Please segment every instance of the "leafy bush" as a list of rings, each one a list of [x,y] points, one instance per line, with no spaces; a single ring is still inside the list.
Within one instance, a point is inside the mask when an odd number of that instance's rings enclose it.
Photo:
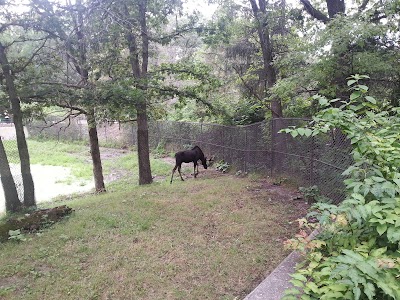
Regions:
[[[226,162],[223,160],[221,160],[216,163],[216,170],[221,172],[223,173],[227,173],[229,170],[231,166]]]
[[[353,147],[352,153],[354,162],[343,174],[349,177],[344,181],[347,189],[347,197],[340,206],[323,203],[316,204],[314,214],[319,220],[319,225],[308,224],[306,220],[301,221],[302,231],[295,239],[286,242],[289,247],[303,251],[306,255],[306,260],[302,268],[294,274],[292,282],[300,290],[291,290],[284,299],[400,299],[400,127],[399,108],[390,107],[367,95],[368,87],[358,82],[368,76],[353,75],[348,82],[352,92],[348,101],[340,103],[340,107],[332,107],[331,104],[337,104],[338,98],[330,101],[320,96],[314,96],[324,108],[315,118],[310,128],[284,129],[293,136],[314,136],[321,132],[326,132],[334,128],[346,134]],[[318,227],[320,233],[314,241],[306,238],[305,229]]]
[[[318,187],[319,186],[313,185],[315,186],[305,187],[300,187],[299,190],[300,192],[303,196],[306,201],[310,204],[316,203],[319,202],[323,202],[328,203],[332,200],[322,195]]]

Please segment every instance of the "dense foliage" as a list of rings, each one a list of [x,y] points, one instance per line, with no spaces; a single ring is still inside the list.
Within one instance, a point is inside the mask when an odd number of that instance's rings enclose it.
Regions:
[[[293,135],[311,136],[334,129],[339,129],[347,136],[353,147],[352,155],[355,163],[342,174],[348,177],[345,181],[348,195],[341,205],[337,206],[324,203],[316,204],[313,216],[318,217],[319,225],[310,224],[304,219],[300,221],[302,230],[298,237],[288,242],[288,246],[306,252],[306,263],[293,277],[293,284],[305,290],[302,296],[299,290],[291,291],[287,299],[400,299],[400,139],[400,109],[392,107],[387,103],[380,103],[373,97],[368,95],[368,87],[360,83],[362,79],[367,80],[367,76],[354,75],[348,82],[352,92],[348,101],[341,102],[339,107],[332,106],[339,99],[328,100],[321,96],[314,96],[323,109],[313,119],[313,123],[307,128],[285,129]],[[315,240],[307,239],[306,228],[317,229],[319,233]]]

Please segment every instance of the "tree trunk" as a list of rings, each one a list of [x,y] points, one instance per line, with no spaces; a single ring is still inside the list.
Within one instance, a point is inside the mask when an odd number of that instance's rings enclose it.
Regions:
[[[87,119],[88,123],[89,133],[90,151],[92,160],[93,167],[93,171],[95,186],[95,191],[99,193],[106,191],[105,187],[103,174],[102,169],[102,163],[100,153],[96,123],[94,109],[90,109],[87,114]]]
[[[147,33],[147,22],[146,18],[147,4],[147,0],[138,0],[139,21],[141,30],[140,39],[141,37],[141,52],[139,49],[136,36],[133,31],[127,32],[126,37],[128,44],[132,74],[134,78],[138,83],[138,88],[142,89],[143,95],[140,99],[136,99],[137,121],[138,126],[137,131],[138,158],[139,170],[139,183],[140,185],[152,183],[148,131],[147,100],[147,82],[148,60],[149,52],[148,54],[149,41]],[[127,7],[125,7],[125,16],[129,18],[129,12]],[[141,58],[142,64],[140,65],[139,53],[141,53]]]
[[[149,148],[148,128],[147,115],[147,106],[145,101],[140,102],[136,105],[137,111],[137,134],[138,152],[139,174],[139,183],[140,185],[152,183],[152,177],[150,165]]]
[[[277,80],[277,73],[275,68],[273,65],[273,48],[270,36],[270,32],[266,7],[267,4],[265,0],[259,0],[258,6],[255,0],[249,0],[253,11],[254,16],[257,21],[257,32],[259,37],[261,49],[262,50],[263,68],[260,78],[262,82],[263,86],[262,85],[263,93],[262,98],[266,98],[268,95],[268,90],[273,87]],[[273,118],[277,118],[283,116],[282,106],[280,100],[276,99],[272,99],[270,107]]]
[[[23,121],[19,98],[18,97],[11,68],[7,58],[4,46],[0,42],[0,63],[3,71],[3,75],[5,78],[7,91],[13,115],[13,120],[15,128],[19,155],[21,164],[21,172],[23,181],[24,193],[24,205],[28,207],[36,205],[33,180],[30,168],[30,159],[26,140],[23,125]]]
[[[80,82],[85,88],[90,87],[89,80],[89,69],[87,59],[87,44],[85,39],[84,12],[84,8],[81,0],[76,0],[77,8],[76,15],[72,12],[72,17],[75,24],[75,32],[77,40],[77,46],[75,50],[65,34],[61,34],[64,38],[71,58],[74,57],[73,62],[76,71],[79,75],[81,79]],[[99,193],[106,191],[105,186],[102,168],[102,164],[98,139],[96,119],[95,116],[95,111],[94,107],[89,107],[84,110],[88,123],[88,127],[90,150],[92,161],[93,173],[95,185],[95,191]]]
[[[9,163],[4,147],[1,137],[0,138],[0,172],[1,180],[4,192],[6,209],[6,212],[16,212],[20,209],[22,204],[19,199],[18,194],[13,177],[12,176],[10,168]]]

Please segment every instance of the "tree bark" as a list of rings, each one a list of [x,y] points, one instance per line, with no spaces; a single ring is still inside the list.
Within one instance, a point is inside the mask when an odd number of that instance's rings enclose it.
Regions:
[[[102,167],[102,163],[100,154],[100,150],[97,131],[94,109],[90,109],[87,114],[87,118],[89,133],[90,151],[92,160],[94,180],[95,184],[95,191],[98,193],[104,192],[106,191],[105,187],[103,174]]]
[[[148,133],[147,98],[147,83],[148,61],[149,52],[148,51],[149,44],[147,22],[146,18],[147,4],[147,0],[139,0],[138,5],[139,19],[141,35],[141,53],[139,50],[137,39],[131,28],[129,32],[127,32],[126,37],[128,44],[132,74],[137,84],[137,88],[141,89],[143,93],[141,98],[135,100],[137,101],[135,105],[137,113],[137,138],[138,154],[139,176],[139,183],[140,185],[152,183],[152,178],[150,160],[149,142]],[[129,13],[127,7],[125,7],[125,16],[129,18]],[[142,63],[140,65],[139,53],[140,53]]]
[[[30,167],[30,159],[25,135],[23,125],[23,121],[19,98],[17,94],[16,86],[15,85],[12,70],[6,55],[6,50],[0,41],[0,63],[6,83],[7,92],[11,106],[13,117],[14,126],[15,126],[18,149],[21,165],[21,172],[23,181],[24,193],[24,205],[28,207],[36,206],[34,185]]]
[[[148,128],[147,111],[147,107],[146,102],[136,104],[137,114],[137,133],[138,153],[139,175],[139,183],[140,185],[152,183],[152,177],[150,164],[149,147]]]
[[[81,83],[85,88],[90,87],[89,80],[89,69],[87,66],[87,45],[85,38],[84,18],[82,8],[82,0],[77,0],[77,6],[78,8],[76,20],[73,14],[76,30],[76,36],[78,43],[77,48],[74,52],[72,45],[66,40],[67,45],[67,49],[70,53],[70,56],[73,57],[73,53],[75,52],[77,57],[73,61],[75,68],[81,79]],[[92,160],[93,172],[96,193],[106,192],[104,180],[98,137],[96,119],[94,106],[85,109],[85,114],[87,119],[89,136],[90,151]]]
[[[259,37],[262,53],[263,65],[263,69],[261,73],[260,78],[263,84],[262,88],[263,90],[263,97],[261,98],[266,98],[268,94],[268,90],[273,87],[277,80],[277,73],[275,68],[273,64],[273,46],[271,41],[270,32],[268,21],[268,17],[266,7],[267,4],[265,0],[258,0],[258,6],[255,0],[249,0],[253,11],[254,16],[257,21],[257,32]],[[283,117],[282,106],[280,100],[276,99],[272,99],[270,108],[272,113],[272,117],[275,118]]]
[[[326,0],[326,2],[328,10],[328,16],[314,7],[310,2],[309,0],[300,0],[304,7],[305,11],[317,20],[324,22],[322,23],[327,23],[338,14],[344,14],[345,12],[345,4],[344,0]],[[363,3],[360,8],[362,8],[367,3]]]
[[[20,209],[22,205],[19,199],[18,194],[16,187],[10,168],[9,163],[4,147],[1,137],[0,138],[0,172],[1,180],[4,192],[6,209],[6,212],[16,212]]]

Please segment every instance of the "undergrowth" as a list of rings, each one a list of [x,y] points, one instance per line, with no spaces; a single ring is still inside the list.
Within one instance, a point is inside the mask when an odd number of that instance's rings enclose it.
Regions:
[[[399,116],[400,108],[393,108],[383,102],[379,102],[367,94],[368,87],[358,82],[367,76],[353,75],[347,83],[353,91],[348,101],[340,103],[340,107],[335,106],[337,99],[329,101],[324,97],[314,96],[324,109],[313,118],[313,123],[311,127],[283,130],[293,136],[313,136],[333,129],[338,130],[345,134],[352,144],[354,164],[342,174],[349,177],[344,181],[347,189],[347,198],[338,206],[325,203],[315,204],[313,216],[319,218],[319,225],[309,224],[305,219],[301,220],[301,231],[296,238],[286,243],[290,248],[299,250],[306,254],[306,260],[302,267],[294,274],[292,282],[298,289],[291,289],[285,299],[326,299],[370,299],[400,299],[400,120]],[[320,233],[315,240],[308,239],[306,231],[310,229],[318,229]]]

